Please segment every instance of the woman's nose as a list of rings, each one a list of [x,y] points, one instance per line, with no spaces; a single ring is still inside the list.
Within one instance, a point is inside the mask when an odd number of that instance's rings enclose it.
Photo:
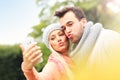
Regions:
[[[59,43],[61,40],[61,39],[58,35],[57,40]]]

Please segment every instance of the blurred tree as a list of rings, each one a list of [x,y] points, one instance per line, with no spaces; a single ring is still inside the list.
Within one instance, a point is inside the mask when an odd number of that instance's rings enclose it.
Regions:
[[[33,32],[28,35],[30,35],[36,38],[37,38],[41,39],[42,35],[42,33],[45,27],[51,23],[58,21],[59,20],[55,17],[53,15],[55,11],[62,8],[66,6],[74,6],[81,7],[84,11],[88,20],[90,20],[94,22],[98,22],[102,23],[105,27],[106,28],[110,28],[108,27],[108,23],[111,23],[112,28],[111,26],[110,29],[112,29],[116,30],[114,25],[114,29],[113,26],[112,26],[115,21],[112,21],[116,19],[115,16],[113,18],[113,15],[116,15],[112,13],[114,12],[112,12],[108,11],[108,10],[107,6],[106,6],[109,1],[112,1],[110,0],[53,0],[55,1],[51,0],[36,0],[37,4],[40,9],[39,18],[40,16],[40,23],[38,25],[34,26],[33,27]]]
[[[21,51],[19,47],[19,45],[12,45],[14,46],[10,45],[0,45],[0,80],[25,80],[25,78],[21,69],[22,57]]]

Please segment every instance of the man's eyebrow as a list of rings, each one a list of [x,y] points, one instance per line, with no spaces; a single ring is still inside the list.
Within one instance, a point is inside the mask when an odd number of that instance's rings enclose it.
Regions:
[[[74,21],[67,21],[66,24],[72,23]],[[60,27],[64,29],[66,27],[64,25]]]
[[[65,24],[68,24],[72,22],[73,21],[69,21]]]

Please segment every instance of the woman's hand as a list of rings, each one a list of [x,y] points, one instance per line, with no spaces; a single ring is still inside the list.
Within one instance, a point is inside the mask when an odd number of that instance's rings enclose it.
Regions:
[[[42,53],[40,49],[41,48],[36,45],[36,44],[32,44],[25,50],[22,45],[20,46],[22,50],[23,58],[23,65],[25,66],[25,70],[26,69],[29,70],[27,69],[32,69],[35,64],[42,58]]]

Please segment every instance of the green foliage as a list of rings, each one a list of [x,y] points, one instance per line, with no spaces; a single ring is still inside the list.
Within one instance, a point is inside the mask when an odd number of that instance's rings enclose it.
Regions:
[[[75,4],[75,6],[79,6],[85,11],[87,11],[95,7],[99,2],[99,0],[82,0],[84,1],[79,2],[81,1],[77,1]]]
[[[41,47],[41,50],[43,54],[42,58],[43,56],[43,62],[41,63],[36,64],[35,66],[38,71],[41,71],[47,62],[48,58],[50,54],[50,50],[42,43],[40,43],[37,45]]]
[[[22,55],[21,50],[19,46],[20,45],[12,45],[14,46],[4,45],[5,46],[1,45],[0,48],[0,80],[26,80],[24,75],[23,74],[22,70],[21,69],[21,64],[23,60],[22,59]],[[43,55],[43,59],[44,59],[42,63],[38,64],[35,65],[36,69],[39,71],[41,71],[45,65],[48,59],[48,57],[50,54],[50,52],[48,48],[46,48],[46,47],[43,43],[39,43],[38,46],[41,46],[41,50],[44,54]]]
[[[25,80],[25,76],[24,78],[23,74],[21,70],[21,66],[22,58],[20,49],[18,45],[12,46],[6,46],[8,45],[2,46],[1,44],[0,49],[0,80]]]
[[[96,23],[97,22],[99,22],[103,24],[103,27],[116,30],[118,31],[120,31],[120,29],[118,30],[118,27],[114,27],[114,24],[118,24],[120,23],[118,21],[115,20],[119,20],[120,21],[119,19],[115,19],[117,18],[114,16],[114,17],[112,16],[117,14],[112,13],[114,12],[109,12],[107,6],[106,6],[108,2],[108,0],[103,0],[105,1],[99,0],[66,0],[62,1],[58,0],[57,1],[47,0],[36,0],[37,2],[38,7],[42,8],[41,9],[39,14],[40,20],[40,24],[37,25],[37,27],[40,27],[39,29],[39,33],[37,34],[35,34],[33,33],[36,33],[36,29],[33,29],[33,31],[34,32],[30,33],[35,35],[32,36],[34,37],[38,37],[42,36],[42,32],[41,30],[47,26],[45,25],[48,25],[54,22],[58,21],[59,20],[55,17],[53,15],[55,11],[62,8],[66,6],[72,6],[81,7],[84,11],[86,15],[88,22],[89,20],[92,21]],[[106,27],[109,26],[108,22],[109,23],[111,23],[110,26],[113,26],[111,27]],[[43,26],[41,27],[41,23]],[[49,1],[50,3],[47,2]],[[52,3],[51,5],[49,4]],[[117,22],[118,22],[119,23],[115,23]]]
[[[37,25],[33,26],[33,30],[35,30],[29,34],[31,36],[35,38],[37,38],[42,35],[43,32],[42,31],[43,28],[47,26],[46,24],[47,20],[43,20],[45,21],[41,21],[41,23]]]

